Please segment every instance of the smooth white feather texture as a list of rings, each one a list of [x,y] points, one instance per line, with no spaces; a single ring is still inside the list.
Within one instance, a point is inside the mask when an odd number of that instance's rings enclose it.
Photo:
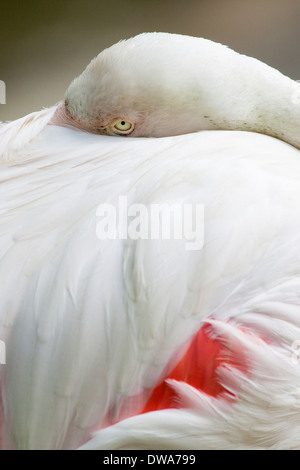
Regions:
[[[0,305],[1,337],[7,344],[7,366],[0,366],[4,412],[4,448],[49,449],[76,448],[89,440],[93,431],[122,419],[119,423],[97,432],[85,448],[295,448],[300,446],[299,406],[300,368],[292,359],[294,341],[300,339],[300,258],[299,151],[287,144],[266,136],[244,132],[212,131],[158,139],[127,139],[92,135],[76,130],[44,125],[44,113],[36,127],[45,129],[29,143],[23,159],[1,164],[0,207]],[[141,411],[150,392],[167,364],[172,363],[204,321],[209,321],[215,334],[228,343],[234,338],[246,349],[252,375],[246,376],[234,369],[219,370],[222,383],[240,397],[234,405],[210,399],[185,384],[173,383],[183,404],[189,404],[189,409],[161,411],[130,417]],[[99,240],[96,236],[96,209],[102,202],[117,204],[120,195],[127,196],[129,203],[177,202],[205,204],[205,242],[202,250],[187,252],[184,240]],[[240,329],[246,328],[268,342],[251,340]]]
[[[34,112],[19,119],[8,123],[2,124],[0,128],[0,162],[5,161],[19,159],[23,159],[26,154],[28,148],[29,152],[29,144],[37,138],[48,123],[56,110],[56,106],[50,108],[46,108],[42,111]]]

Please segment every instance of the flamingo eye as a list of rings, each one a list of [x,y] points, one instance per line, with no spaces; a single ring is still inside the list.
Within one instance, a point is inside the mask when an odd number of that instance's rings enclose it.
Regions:
[[[121,134],[127,135],[131,133],[134,129],[134,123],[128,120],[122,119],[118,119],[114,124],[114,129],[116,132],[117,133],[123,135]]]

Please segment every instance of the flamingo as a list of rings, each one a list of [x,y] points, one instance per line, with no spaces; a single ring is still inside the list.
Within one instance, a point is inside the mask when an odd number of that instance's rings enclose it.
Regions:
[[[300,184],[299,133],[300,111],[295,101],[300,85],[257,60],[239,54],[226,47],[204,39],[164,33],[145,33],[110,47],[93,60],[81,76],[71,83],[63,102],[0,127],[1,214],[0,229],[0,338],[6,348],[6,364],[0,364],[1,398],[0,435],[2,449],[295,449],[300,447],[300,369],[298,349],[300,342]],[[204,242],[196,249],[187,249],[187,238],[97,237],[98,207],[116,207],[124,196],[130,208],[137,204],[147,208],[154,204],[204,206]]]

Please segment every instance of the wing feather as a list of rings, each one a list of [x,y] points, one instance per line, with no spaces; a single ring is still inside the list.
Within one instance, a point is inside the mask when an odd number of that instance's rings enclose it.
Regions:
[[[284,352],[291,340],[297,336],[300,326],[292,306],[300,303],[295,293],[299,286],[300,165],[299,152],[286,144],[265,136],[236,132],[208,132],[162,139],[125,139],[91,135],[76,130],[45,125],[52,111],[48,110],[35,124],[35,117],[1,128],[1,160],[11,160],[17,148],[19,158],[1,164],[0,281],[3,288],[0,293],[2,337],[7,342],[7,364],[3,378],[3,399],[7,434],[17,448],[75,448],[86,441],[92,431],[141,412],[153,388],[181,357],[203,322],[212,317],[224,321],[245,317],[245,323],[260,334],[268,330],[267,313],[260,317],[257,309],[267,309],[267,300],[277,306],[272,330]],[[126,196],[128,205],[162,203],[205,204],[204,247],[200,250],[186,250],[186,240],[98,239],[96,233],[98,204],[112,204],[117,209],[121,196]],[[176,413],[163,414],[149,419],[159,423]],[[207,422],[196,413],[191,419],[195,422]],[[135,418],[146,425],[147,415]],[[288,325],[285,329],[280,327],[279,317]],[[189,393],[182,385],[182,397]],[[28,146],[20,150],[26,140]]]

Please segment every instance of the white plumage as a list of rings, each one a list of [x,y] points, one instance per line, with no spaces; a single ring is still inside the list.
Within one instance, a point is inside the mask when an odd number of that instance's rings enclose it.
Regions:
[[[75,129],[46,124],[56,112],[55,107],[7,125],[0,130],[1,179],[0,260],[0,338],[6,342],[7,364],[0,366],[2,394],[2,444],[3,448],[36,449],[87,448],[130,449],[300,448],[300,370],[293,344],[300,339],[300,196],[300,167],[299,150],[272,137],[248,132],[214,130],[157,139],[150,138],[126,139],[92,134]],[[201,203],[205,206],[204,245],[201,250],[187,251],[184,240],[99,240],[96,236],[96,209],[100,203],[117,204],[118,197],[126,195],[129,204],[162,202]],[[185,383],[168,379],[177,396],[177,408],[141,414],[152,390],[178,361],[197,332],[204,325],[209,325],[210,333],[227,352],[241,357],[247,369],[224,364],[217,369],[218,380],[233,399],[212,396]]]

